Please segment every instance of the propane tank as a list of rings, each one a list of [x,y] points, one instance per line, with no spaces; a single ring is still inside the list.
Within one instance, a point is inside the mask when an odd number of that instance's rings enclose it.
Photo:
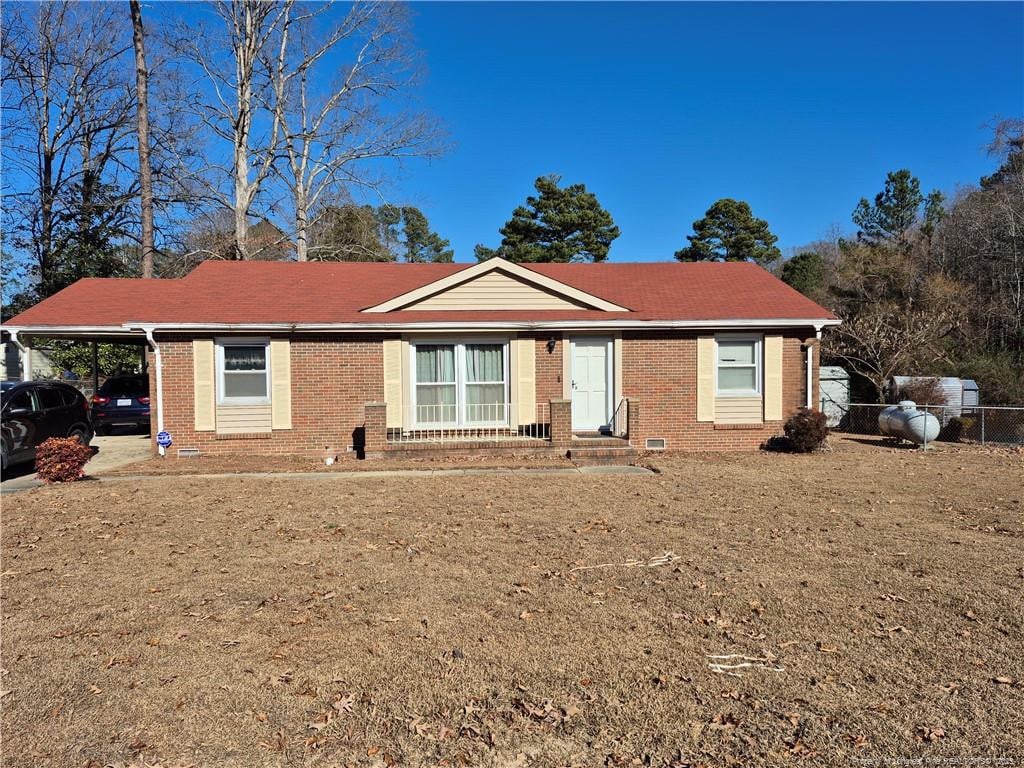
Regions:
[[[878,418],[879,432],[884,436],[892,437],[898,440],[903,439],[919,445],[925,445],[935,440],[939,434],[940,426],[937,418],[932,414],[918,410],[914,401],[905,400],[894,406],[887,407],[881,411]]]

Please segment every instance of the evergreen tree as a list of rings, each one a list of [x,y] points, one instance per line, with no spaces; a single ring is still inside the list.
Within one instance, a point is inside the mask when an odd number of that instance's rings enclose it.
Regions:
[[[748,203],[726,198],[717,201],[708,209],[704,217],[693,223],[694,235],[687,236],[690,245],[676,252],[674,257],[680,261],[749,261],[766,266],[782,256],[775,244],[778,239],[770,230],[765,220],[754,217]]]
[[[907,238],[923,218],[925,235],[930,233],[941,214],[943,197],[937,189],[926,197],[922,194],[919,180],[906,169],[888,172],[884,189],[875,196],[873,203],[864,198],[860,200],[852,215],[853,222],[859,227],[857,236],[860,241],[873,245],[889,242],[902,245],[906,244]]]
[[[454,254],[449,242],[430,229],[428,219],[417,207],[385,205],[376,208],[367,205],[348,204],[329,208],[324,213],[316,227],[312,228],[313,240],[309,258],[320,260],[349,261],[397,261],[401,259],[408,262],[452,262]]]
[[[405,252],[404,257],[407,262],[453,262],[454,253],[449,241],[440,237],[437,233],[431,230],[427,218],[418,208],[408,206],[402,208],[401,212],[404,229],[404,244]]]
[[[797,254],[784,263],[781,273],[781,279],[786,283],[804,295],[816,300],[822,293],[825,286],[825,266],[824,261],[818,253],[813,250]]]
[[[607,258],[610,245],[621,233],[611,216],[599,203],[595,195],[587,190],[583,184],[574,184],[563,188],[559,186],[560,177],[556,175],[538,177],[534,185],[538,194],[529,196],[525,204],[515,209],[510,220],[499,230],[503,240],[497,249],[491,249],[479,244],[473,251],[480,261],[496,256],[517,262],[562,262],[581,261],[600,262]]]

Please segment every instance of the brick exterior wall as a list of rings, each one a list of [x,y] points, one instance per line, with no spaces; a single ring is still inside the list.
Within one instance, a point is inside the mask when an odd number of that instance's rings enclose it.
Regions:
[[[158,337],[163,362],[164,424],[175,442],[168,454],[175,455],[178,448],[198,448],[203,454],[297,454],[322,456],[325,446],[340,454],[357,439],[361,439],[365,403],[384,400],[383,375],[383,349],[380,338],[332,336],[295,336],[290,343],[290,367],[292,402],[292,429],[256,435],[219,435],[215,432],[196,432],[194,428],[192,337]],[[155,405],[155,363],[149,353],[151,400]],[[153,434],[156,430],[156,410],[153,414]]]
[[[698,451],[717,450],[750,450],[758,448],[766,439],[781,432],[782,421],[755,425],[719,425],[696,421],[696,333],[628,333],[623,335],[623,397],[639,399],[640,403],[639,429],[630,428],[630,442],[642,450],[648,437],[666,438],[668,450]],[[813,333],[809,331],[783,334],[783,420],[805,404],[806,362],[800,346],[806,341],[814,341]],[[814,356],[814,392],[818,386],[817,372],[818,356],[816,348]]]
[[[226,435],[194,431],[192,337],[158,337],[163,359],[164,428],[172,434],[174,444],[168,452],[173,457],[179,448],[198,448],[203,454],[298,454],[321,457],[326,445],[339,454],[362,439],[365,404],[384,400],[382,338],[332,335],[291,338],[292,429],[252,435]],[[696,333],[667,332],[623,334],[623,395],[640,403],[638,417],[630,425],[630,442],[642,450],[647,437],[665,437],[668,450],[755,450],[765,439],[781,432],[781,421],[749,427],[696,422]],[[540,334],[535,336],[537,403],[562,399],[562,335]],[[814,340],[811,330],[785,334],[783,349],[784,418],[805,403],[805,359],[800,344]],[[149,352],[151,398],[156,403],[155,362]],[[546,344],[553,335],[556,339],[555,349],[549,353]],[[155,453],[156,408],[153,412],[153,448]],[[816,393],[818,352],[814,351]]]
[[[536,402],[542,403],[563,398],[562,366],[563,354],[563,341],[560,334],[544,334],[536,337],[536,363],[535,367],[536,387]],[[549,352],[547,348],[548,340],[555,338],[555,345],[553,351]]]

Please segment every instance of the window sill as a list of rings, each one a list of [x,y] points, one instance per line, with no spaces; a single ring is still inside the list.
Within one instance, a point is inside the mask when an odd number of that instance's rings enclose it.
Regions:
[[[764,422],[750,423],[714,423],[714,429],[727,431],[736,430],[759,430],[764,428],[765,424]]]

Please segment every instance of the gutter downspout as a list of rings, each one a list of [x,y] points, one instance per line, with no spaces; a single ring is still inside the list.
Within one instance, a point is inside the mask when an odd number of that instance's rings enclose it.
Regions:
[[[159,346],[155,340],[152,327],[143,327],[148,342],[154,352],[156,373],[157,417],[157,432],[164,431],[163,404],[162,375],[162,364],[161,351]],[[165,456],[166,450],[163,446],[158,445],[158,452],[161,457]]]
[[[810,409],[814,409],[813,396],[813,355],[814,345],[808,344],[806,347],[806,408]]]
[[[26,382],[31,381],[31,350],[24,345],[18,338],[18,330],[9,331],[10,340],[19,351],[21,366],[21,379]]]
[[[806,407],[813,410],[816,406],[814,401],[813,382],[813,372],[814,348],[820,344],[821,334],[821,326],[815,326],[815,338],[819,344],[806,344]]]

